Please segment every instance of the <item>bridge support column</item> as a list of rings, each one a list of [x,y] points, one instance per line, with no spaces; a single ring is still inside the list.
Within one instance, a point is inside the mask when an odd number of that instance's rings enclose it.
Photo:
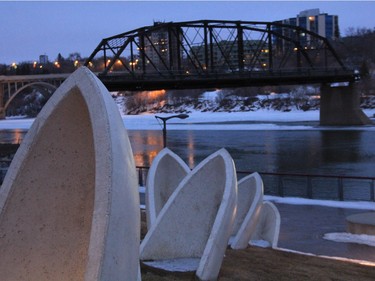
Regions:
[[[331,87],[330,84],[321,84],[320,105],[320,125],[361,125],[372,124],[371,120],[366,116],[360,108],[360,96],[352,82],[347,86]]]

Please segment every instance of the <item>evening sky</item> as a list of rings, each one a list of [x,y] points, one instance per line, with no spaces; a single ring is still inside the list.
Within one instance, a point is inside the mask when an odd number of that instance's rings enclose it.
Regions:
[[[47,55],[50,61],[54,61],[59,53],[66,58],[70,53],[78,52],[84,57],[89,56],[102,39],[108,37],[144,26],[152,25],[154,21],[174,22],[206,19],[223,20],[264,21],[274,21],[294,17],[301,11],[309,9],[319,8],[321,12],[339,16],[340,33],[344,36],[350,27],[359,28],[375,28],[375,1],[253,1],[73,1],[0,1],[0,43],[0,63],[7,63],[29,61],[37,61],[40,55]]]

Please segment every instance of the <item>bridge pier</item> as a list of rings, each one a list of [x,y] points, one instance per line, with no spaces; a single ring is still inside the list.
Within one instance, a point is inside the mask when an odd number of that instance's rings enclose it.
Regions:
[[[354,84],[352,82],[347,86],[343,86],[333,87],[329,84],[322,84],[320,93],[320,125],[336,125],[340,126],[345,125],[363,125],[372,124],[371,120],[368,118],[360,108],[360,97],[358,92]]]

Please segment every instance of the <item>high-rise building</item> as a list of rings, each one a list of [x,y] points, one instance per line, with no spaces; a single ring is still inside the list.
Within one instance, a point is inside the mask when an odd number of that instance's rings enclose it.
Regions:
[[[147,69],[153,71],[159,70],[160,71],[164,71],[169,69],[177,68],[178,62],[179,57],[182,50],[177,47],[182,35],[179,29],[177,28],[171,31],[167,26],[163,26],[164,23],[158,22],[154,22],[154,29],[145,34],[143,38],[144,46],[145,61]]]
[[[326,13],[320,13],[320,9],[311,9],[300,12],[295,18],[290,18],[274,22],[276,23],[273,27],[273,32],[278,35],[272,37],[273,44],[279,52],[284,52],[289,49],[295,49],[296,47],[293,42],[298,42],[303,48],[311,50],[321,47],[321,39],[308,33],[311,32],[317,34],[329,40],[335,40],[339,38],[339,32],[338,15],[329,15]],[[287,26],[294,26],[304,28],[302,29],[294,29]],[[291,41],[282,40],[282,37],[286,37],[291,39]],[[302,30],[305,29],[310,32]]]
[[[203,45],[197,46],[193,46],[190,51],[190,55],[194,60],[195,64],[203,65],[203,69],[209,68],[212,70],[216,69],[227,70],[239,70],[240,63],[239,60],[240,59],[239,52],[242,53],[243,67],[245,68],[263,68],[267,66],[268,60],[268,50],[266,46],[266,42],[261,40],[243,40],[241,50],[238,49],[238,42],[234,41],[223,40],[214,44],[210,44],[207,49],[207,55]],[[208,65],[205,65],[207,61]]]
[[[39,58],[39,63],[43,65],[48,63],[49,62],[48,60],[48,56],[46,55],[40,55]]]
[[[285,19],[277,22],[290,25],[297,26],[307,29],[307,30],[318,34],[328,39],[332,39],[333,40],[338,39],[340,35],[339,31],[338,16],[336,15],[329,15],[326,13],[320,13],[320,9],[310,9],[301,12],[294,18]]]

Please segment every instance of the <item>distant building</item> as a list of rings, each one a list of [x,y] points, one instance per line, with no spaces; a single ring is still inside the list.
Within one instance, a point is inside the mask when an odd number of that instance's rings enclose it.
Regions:
[[[339,38],[339,32],[338,15],[329,15],[326,13],[320,13],[320,9],[311,9],[300,12],[296,17],[274,22],[287,25],[297,26],[317,34],[330,40],[335,40]],[[302,47],[310,49],[319,48],[320,41],[314,36],[312,36],[305,32],[297,32],[290,28],[284,28],[275,24],[272,31],[288,38],[294,38],[301,43]],[[273,43],[278,50],[282,51],[291,47],[293,44],[282,39],[281,36],[273,36]]]
[[[48,60],[48,56],[46,55],[40,55],[39,58],[39,63],[43,65],[47,64],[49,62]]]
[[[245,69],[249,67],[263,68],[267,66],[268,60],[268,49],[265,41],[259,40],[243,40],[242,45],[241,56],[239,55],[238,42],[234,41],[223,40],[216,43],[207,45],[207,54],[203,45],[191,47],[190,53],[190,57],[194,58],[195,65],[201,65],[204,69],[208,68],[226,70],[239,70],[238,68],[240,64],[239,59],[243,59],[243,65]],[[259,50],[261,50],[261,55],[259,55]]]
[[[157,69],[161,71],[165,70],[169,68],[174,68],[178,69],[179,57],[180,59],[179,52],[182,53],[182,49],[178,50],[178,42],[182,40],[182,36],[181,32],[176,26],[176,30],[171,30],[167,27],[163,27],[164,23],[160,22],[154,22],[154,29],[144,35],[142,39],[143,43],[139,42],[142,47],[142,43],[144,47],[145,60],[146,68],[151,71]]]
[[[285,19],[277,22],[290,25],[297,26],[307,29],[307,30],[318,34],[325,38],[333,40],[338,39],[340,35],[339,30],[338,15],[329,15],[326,13],[320,13],[320,9],[310,9],[301,12],[294,18]]]

